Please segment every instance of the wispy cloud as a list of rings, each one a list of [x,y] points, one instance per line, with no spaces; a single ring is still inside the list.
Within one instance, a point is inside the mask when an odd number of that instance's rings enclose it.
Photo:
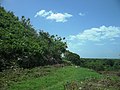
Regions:
[[[85,13],[81,13],[80,11],[79,15],[81,16],[85,16]]]
[[[63,13],[55,13],[57,14],[52,13],[51,15],[46,18],[46,19],[55,20],[57,22],[66,22],[68,20],[66,19],[71,17],[73,16],[67,13],[61,14]]]
[[[39,17],[43,17],[49,20],[55,20],[57,22],[67,22],[67,19],[71,17],[72,17],[72,15],[67,13],[55,13],[51,11],[48,11],[48,12],[44,10],[40,10],[39,13],[38,11],[34,17],[41,16]]]
[[[107,39],[109,40],[113,40],[117,37],[120,37],[120,27],[111,26],[107,27],[106,26],[102,26],[98,28],[93,28],[85,30],[82,32],[76,35],[70,35],[68,38],[68,40],[72,40],[70,41],[75,40],[79,40],[83,42],[84,40],[84,42],[87,41],[99,41]]]
[[[36,13],[35,17],[39,16],[44,17],[45,17],[53,13],[54,12],[50,11],[46,12],[45,10],[40,10],[40,11]]]
[[[75,35],[71,35],[66,38],[67,39],[67,43],[68,47],[69,50],[79,54],[82,56],[87,56],[85,55],[91,56],[92,54],[92,56],[96,55],[97,57],[101,57],[101,55],[105,57],[107,56],[104,56],[109,54],[110,58],[112,56],[110,55],[115,55],[116,50],[117,51],[119,52],[119,50],[118,46],[120,46],[119,40],[118,40],[120,37],[120,27],[110,26],[106,27],[108,26],[101,26],[98,28],[94,28],[86,29],[81,32],[80,33]],[[117,46],[117,49],[116,49],[112,47],[111,49],[111,45],[115,47]],[[103,49],[105,50],[102,50]]]

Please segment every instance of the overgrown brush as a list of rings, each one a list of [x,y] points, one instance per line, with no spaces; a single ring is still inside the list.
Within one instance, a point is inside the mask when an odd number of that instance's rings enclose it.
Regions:
[[[120,90],[120,78],[115,77],[117,78],[113,77],[115,78],[111,77],[108,76],[100,79],[93,78],[89,79],[84,80],[86,81],[75,82],[77,81],[68,82],[64,85],[64,89],[67,90]]]
[[[45,76],[51,73],[51,72],[56,70],[56,68],[54,68],[51,66],[45,66],[43,67],[38,67],[31,69],[27,69],[19,68],[6,70],[2,72],[0,72],[0,90],[5,90],[11,85],[15,83],[21,82],[22,81],[36,78],[40,77]]]

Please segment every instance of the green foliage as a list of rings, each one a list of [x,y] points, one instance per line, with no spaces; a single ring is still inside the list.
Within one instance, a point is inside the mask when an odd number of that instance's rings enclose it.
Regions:
[[[116,60],[113,65],[113,69],[120,70],[120,60]]]
[[[27,69],[19,68],[6,70],[2,72],[0,72],[0,90],[9,90],[8,87],[13,84],[16,83],[27,80],[32,79],[34,79],[40,77],[46,76],[53,72],[54,72],[58,69],[51,66],[45,66],[43,67],[38,67],[30,69]]]
[[[64,58],[69,61],[70,61],[74,64],[77,65],[81,65],[81,63],[80,56],[78,54],[70,52],[71,51],[66,51],[65,53],[65,57]]]
[[[85,67],[96,70],[97,71],[104,70],[103,64],[100,60],[98,61],[90,60],[92,61],[87,62],[86,60],[86,63],[84,67]]]
[[[67,82],[64,86],[64,90],[79,90],[79,87],[78,82],[73,81],[71,82]]]
[[[74,80],[72,81],[66,82],[64,86],[66,88],[63,90],[119,90],[120,88],[120,77],[119,77],[115,75],[112,75],[109,74],[105,75],[101,76],[103,77],[97,78],[95,77],[87,78],[84,80],[79,82]],[[112,73],[114,72],[109,71]]]
[[[101,76],[101,75],[92,70],[87,69],[78,67],[77,69],[75,66],[67,66],[59,68],[57,68],[53,66],[47,66],[45,67],[38,67],[31,69],[27,69],[12,71],[8,71],[2,72],[2,77],[0,79],[2,83],[3,81],[5,86],[6,84],[9,86],[6,86],[8,90],[22,90],[20,89],[25,90],[64,90],[64,86],[66,83],[67,82],[71,82],[73,81],[80,82],[89,78],[94,78],[92,77],[100,78]],[[3,90],[2,88],[1,90]]]
[[[118,59],[95,59],[85,58],[81,58],[82,63],[81,66],[84,67],[96,70],[97,71],[111,71],[111,70],[115,71],[120,70],[120,60]]]
[[[81,90],[119,90],[120,80],[120,78],[119,77],[115,78],[117,77],[111,77],[109,76],[105,77],[105,76],[99,79],[95,78],[86,79],[83,83],[82,81],[79,86],[80,86]]]
[[[37,33],[30,23],[30,19],[25,19],[24,15],[19,21],[19,18],[14,15],[13,12],[8,11],[5,11],[3,7],[0,7],[0,71],[4,70],[4,69],[16,67],[30,68],[42,65],[46,65],[51,64],[60,63],[62,59],[61,58],[61,54],[65,52],[66,48],[66,44],[61,37],[50,35],[48,32],[40,31]]]
[[[68,89],[66,90],[76,89],[78,90],[78,86],[80,90],[89,90],[87,89],[94,90],[102,90],[106,89],[113,90],[119,90],[120,81],[120,77],[109,75],[111,76],[101,75],[92,70],[86,68],[82,68],[78,66],[77,69],[75,66],[71,66],[59,67],[60,68],[53,66],[45,66],[43,67],[38,67],[30,69],[26,69],[18,68],[13,70],[11,69],[10,71],[10,69],[0,73],[0,90],[36,90],[63,90]]]

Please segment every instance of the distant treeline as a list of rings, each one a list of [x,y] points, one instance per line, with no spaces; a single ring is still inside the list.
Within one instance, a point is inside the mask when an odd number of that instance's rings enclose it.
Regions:
[[[111,70],[120,70],[120,59],[95,59],[85,58],[81,58],[82,63],[81,66],[84,67],[90,68],[95,70],[98,71],[103,71],[108,70],[106,71]]]
[[[101,59],[87,58],[80,58],[80,56],[75,53],[73,53],[69,51],[67,51],[65,55],[64,60],[66,60],[70,61],[74,64],[82,67],[93,69],[97,71],[102,71],[115,70],[113,71],[117,70],[115,71],[120,70],[120,59]]]

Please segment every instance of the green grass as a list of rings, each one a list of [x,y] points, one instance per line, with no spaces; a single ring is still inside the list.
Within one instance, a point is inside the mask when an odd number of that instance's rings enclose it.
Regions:
[[[14,83],[9,86],[9,90],[64,90],[64,86],[66,83],[67,82],[71,82],[73,81],[80,82],[84,80],[92,78],[96,78],[97,79],[101,77],[101,75],[92,70],[91,70],[84,68],[80,68],[82,67],[75,68],[75,66],[65,66],[67,67],[63,67],[56,69],[54,68],[56,67],[52,68],[48,68],[44,69],[44,70],[48,69],[46,70],[51,71],[46,75],[40,76],[36,78],[37,77],[34,77],[28,78],[19,82]],[[31,73],[34,73],[34,69],[33,72]]]

